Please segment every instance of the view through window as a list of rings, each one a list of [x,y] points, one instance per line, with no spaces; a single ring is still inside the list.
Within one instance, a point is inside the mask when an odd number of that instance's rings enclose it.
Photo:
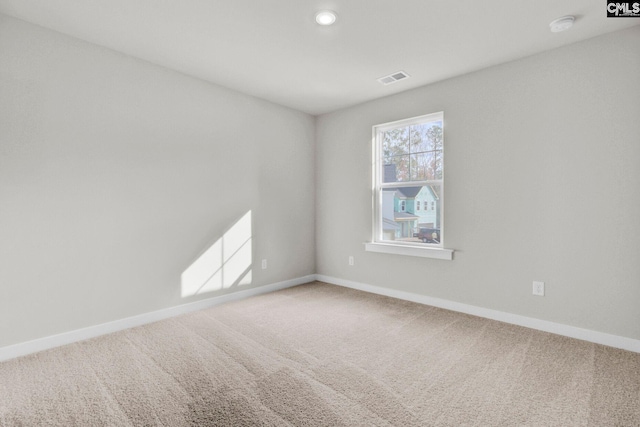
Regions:
[[[421,246],[435,246],[442,247],[443,217],[443,113],[436,113],[374,127],[374,176],[375,191],[374,234],[374,241]]]

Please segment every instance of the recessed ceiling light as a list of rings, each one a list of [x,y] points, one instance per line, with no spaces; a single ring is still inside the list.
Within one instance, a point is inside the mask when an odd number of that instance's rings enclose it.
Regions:
[[[563,16],[553,21],[549,24],[551,32],[559,32],[567,30],[572,27],[575,20],[575,16]]]
[[[317,13],[315,18],[317,23],[320,25],[326,26],[331,25],[336,22],[336,18],[337,16],[335,12],[328,10],[324,10]]]

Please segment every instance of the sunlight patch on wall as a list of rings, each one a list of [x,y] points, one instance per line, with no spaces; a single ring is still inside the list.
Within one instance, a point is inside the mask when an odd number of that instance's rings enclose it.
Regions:
[[[227,289],[235,285],[246,285],[251,283],[252,246],[251,211],[249,211],[240,219],[221,237],[200,255],[181,275],[181,297],[185,297]]]

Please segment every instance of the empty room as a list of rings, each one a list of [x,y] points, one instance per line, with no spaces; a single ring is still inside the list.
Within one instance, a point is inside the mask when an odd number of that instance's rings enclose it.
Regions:
[[[453,2],[438,0],[181,0],[0,0],[0,426],[640,426],[640,2],[589,0],[498,0]]]

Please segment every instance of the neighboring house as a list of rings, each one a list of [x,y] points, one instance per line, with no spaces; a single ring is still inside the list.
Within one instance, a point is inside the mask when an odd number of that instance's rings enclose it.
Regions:
[[[411,238],[421,228],[440,228],[440,198],[436,186],[410,186],[383,190],[382,211],[383,239],[392,240],[402,238]],[[385,181],[390,183],[395,175],[395,165],[385,165]]]
[[[423,228],[440,228],[440,198],[437,191],[437,187],[429,185],[430,186],[414,187],[404,187],[399,189],[399,191],[409,198],[410,196],[413,209],[413,213],[419,217],[418,222],[418,227]],[[412,194],[417,190],[416,195]]]
[[[383,239],[386,240],[393,240],[401,235],[401,227],[399,223],[395,221],[394,202],[396,190],[390,189],[392,191],[383,191],[382,212],[382,217]]]

